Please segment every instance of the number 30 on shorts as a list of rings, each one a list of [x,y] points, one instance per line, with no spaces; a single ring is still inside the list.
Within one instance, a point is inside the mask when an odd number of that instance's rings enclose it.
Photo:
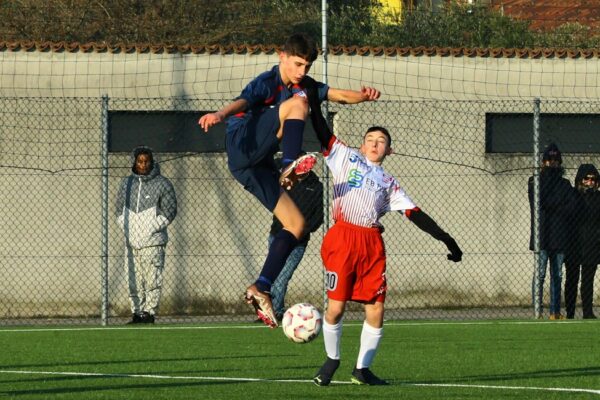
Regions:
[[[337,273],[336,272],[326,271],[325,280],[325,284],[326,290],[330,291],[334,291],[337,287],[338,279]]]

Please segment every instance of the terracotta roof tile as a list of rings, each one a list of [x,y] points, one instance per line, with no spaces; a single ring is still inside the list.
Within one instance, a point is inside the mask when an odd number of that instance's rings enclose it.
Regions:
[[[271,54],[280,50],[280,46],[270,45],[231,45],[227,46],[213,45],[174,45],[141,43],[137,44],[126,44],[122,43],[114,44],[100,43],[54,42],[12,41],[0,41],[0,51],[81,52],[96,52],[100,53],[107,52],[113,53],[192,54]],[[413,47],[379,47],[357,46],[329,46],[329,54],[333,55],[384,56],[405,56],[480,57],[507,58],[515,57],[520,58],[600,58],[600,49],[558,49],[550,48],[546,49],[489,48],[483,48]]]
[[[492,0],[492,5],[494,9],[501,10],[506,15],[519,19],[526,19],[531,21],[531,29],[546,29],[553,28],[566,23],[578,23],[592,27],[600,27],[600,0],[538,0],[534,1],[530,0]]]

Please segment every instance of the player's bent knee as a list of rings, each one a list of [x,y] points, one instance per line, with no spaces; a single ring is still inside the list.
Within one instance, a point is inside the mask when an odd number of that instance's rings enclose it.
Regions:
[[[335,325],[339,323],[342,320],[343,314],[334,314],[326,313],[325,317],[325,321],[329,324],[331,325]]]
[[[300,240],[304,234],[305,228],[305,222],[304,218],[296,218],[286,224],[284,224],[283,228],[293,234],[296,238],[296,239]]]
[[[330,301],[327,309],[325,315],[325,319],[328,324],[334,325],[338,323],[342,320],[344,313],[344,305],[342,304],[337,305],[335,301]]]
[[[308,102],[303,98],[298,97],[294,97],[287,100],[281,104],[280,109],[280,117],[283,119],[306,119],[308,115],[309,109]]]
[[[287,230],[294,235],[297,240],[300,240],[302,237],[304,233],[304,225],[302,224],[303,225],[292,228],[286,229]]]
[[[384,304],[380,302],[377,302],[373,304],[369,304],[365,306],[365,319],[369,325],[375,328],[380,328],[383,326],[384,314]]]

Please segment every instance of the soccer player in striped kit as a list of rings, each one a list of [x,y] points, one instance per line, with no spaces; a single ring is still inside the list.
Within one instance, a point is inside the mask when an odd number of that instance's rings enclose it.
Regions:
[[[386,255],[381,232],[383,228],[379,220],[387,211],[399,211],[418,227],[446,245],[450,253],[447,258],[455,263],[462,260],[462,252],[454,239],[437,225],[434,220],[416,206],[399,185],[395,178],[384,171],[381,165],[387,155],[391,154],[391,138],[386,128],[374,126],[368,129],[359,150],[350,148],[332,134],[321,113],[318,103],[309,88],[309,99],[313,124],[323,148],[323,154],[333,176],[333,217],[335,224],[327,233],[322,244],[321,253],[326,273],[326,284],[328,304],[323,323],[323,331],[327,360],[313,378],[314,383],[320,386],[328,385],[340,363],[340,342],[342,331],[342,319],[347,301],[352,301],[364,304],[365,316],[361,337],[359,354],[351,379],[354,384],[383,385],[388,383],[372,373],[370,367],[377,351],[383,332],[384,303],[386,292]]]

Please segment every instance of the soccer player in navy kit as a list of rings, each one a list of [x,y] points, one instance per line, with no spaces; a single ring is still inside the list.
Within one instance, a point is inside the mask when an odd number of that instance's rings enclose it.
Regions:
[[[253,305],[258,316],[270,327],[278,327],[270,296],[270,288],[282,269],[288,256],[303,234],[305,222],[301,212],[282,187],[289,188],[311,170],[316,161],[314,153],[300,156],[305,122],[309,111],[305,87],[310,86],[315,92],[318,103],[327,100],[350,104],[376,100],[380,94],[378,90],[363,86],[360,91],[335,89],[323,83],[315,81],[307,75],[318,53],[316,43],[305,34],[294,34],[287,40],[279,57],[279,64],[251,81],[243,90],[240,96],[217,112],[203,115],[198,123],[205,131],[228,118],[226,144],[228,156],[228,166],[233,176],[269,210],[273,213],[284,227],[273,240],[261,272],[256,282],[247,288],[245,296],[246,302]],[[273,156],[279,149],[280,141],[283,154],[281,173],[275,166]]]
[[[351,381],[356,384],[385,385],[386,381],[377,377],[370,369],[383,334],[384,303],[386,292],[386,255],[381,232],[383,228],[379,220],[387,211],[399,211],[418,227],[446,245],[450,253],[448,259],[455,262],[462,261],[462,252],[454,239],[437,225],[430,217],[417,207],[401,188],[395,178],[383,170],[381,165],[386,156],[391,154],[391,137],[385,128],[375,126],[368,129],[359,150],[348,147],[331,133],[321,113],[313,92],[309,88],[308,93],[312,121],[322,146],[325,160],[333,175],[333,218],[335,223],[327,233],[322,243],[321,254],[326,273],[326,284],[328,303],[323,322],[323,333],[327,359],[312,380],[319,386],[328,386],[340,363],[340,342],[342,331],[342,319],[348,300],[364,304],[365,318],[363,325],[357,362],[352,373]]]

